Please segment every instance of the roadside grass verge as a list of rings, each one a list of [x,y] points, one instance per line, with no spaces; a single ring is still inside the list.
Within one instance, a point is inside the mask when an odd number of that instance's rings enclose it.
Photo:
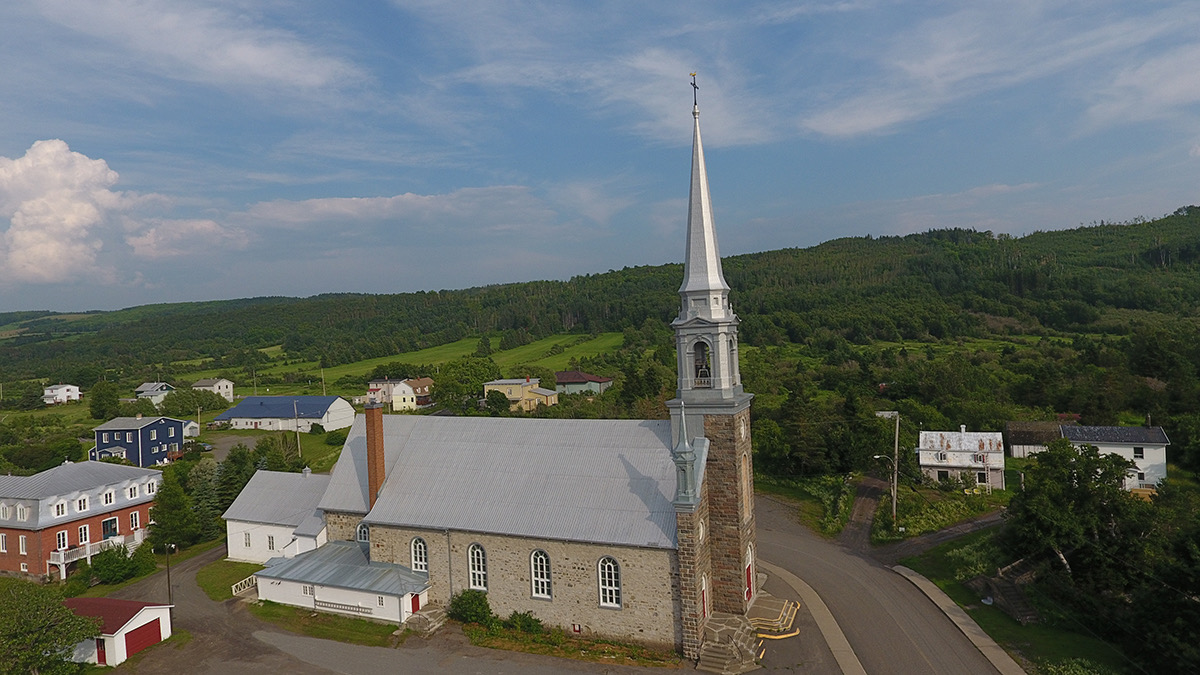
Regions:
[[[232,598],[232,585],[263,569],[263,566],[253,563],[236,562],[225,560],[218,560],[202,568],[197,572],[196,579],[197,584],[212,601],[220,602]]]
[[[800,522],[814,531],[826,537],[836,537],[849,521],[859,480],[855,477],[828,476],[793,479],[782,479],[765,476],[755,476],[755,491],[786,498],[796,504]]]
[[[1057,666],[1070,659],[1082,659],[1092,664],[1118,673],[1125,672],[1128,662],[1120,650],[1106,642],[1074,629],[1080,625],[1069,618],[1043,617],[1043,623],[1023,626],[996,607],[986,605],[956,577],[970,578],[970,572],[962,567],[976,562],[970,551],[988,547],[991,539],[999,532],[999,528],[990,528],[938,546],[919,556],[904,559],[901,563],[931,580],[967,612],[976,623],[1003,648],[1011,654],[1034,664],[1041,670]],[[1090,673],[1094,670],[1079,670],[1069,672]]]
[[[155,553],[157,567],[155,571],[145,575],[137,576],[115,584],[96,584],[79,593],[76,597],[105,597],[116,591],[139,581],[151,575],[164,570],[166,558],[165,554]],[[171,555],[172,565],[176,565],[183,561],[212,549],[224,543],[224,537],[207,542],[203,542],[193,545],[188,548]]]
[[[972,519],[1005,506],[1011,499],[1013,493],[1006,490],[996,490],[991,493],[965,494],[961,489],[947,490],[936,488],[901,484],[898,494],[897,509],[897,527],[893,528],[890,495],[886,492],[881,496],[875,513],[871,531],[871,541],[873,545],[885,544],[941,530]]]
[[[536,633],[505,627],[498,622],[489,628],[475,623],[462,625],[463,633],[477,646],[545,655],[599,663],[632,666],[678,668],[682,666],[681,658],[674,653],[654,650],[643,646],[598,639],[579,638],[569,635],[559,628],[549,629]]]
[[[249,605],[249,611],[257,618],[293,632],[317,638],[366,646],[389,647],[399,643],[401,639],[392,635],[399,627],[395,624],[383,624],[356,618],[346,617],[283,605],[269,601],[260,601]]]

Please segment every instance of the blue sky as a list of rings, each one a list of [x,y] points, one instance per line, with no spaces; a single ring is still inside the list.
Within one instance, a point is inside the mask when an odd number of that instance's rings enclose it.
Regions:
[[[1196,2],[885,2],[621,2],[180,0],[9,0],[0,6],[0,309],[107,310],[148,303],[335,292],[389,293],[549,279],[682,259],[691,138],[691,71],[699,72],[701,120],[721,249],[725,255],[815,244],[842,236],[903,234],[947,226],[1018,234],[1164,214],[1200,200],[1200,13]]]

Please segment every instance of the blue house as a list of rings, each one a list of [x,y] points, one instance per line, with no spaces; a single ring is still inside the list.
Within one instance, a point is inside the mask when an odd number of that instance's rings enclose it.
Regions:
[[[185,421],[167,417],[138,417],[118,417],[94,428],[96,446],[89,453],[89,459],[97,461],[110,457],[121,457],[140,467],[147,467],[166,463],[178,456],[183,445]]]

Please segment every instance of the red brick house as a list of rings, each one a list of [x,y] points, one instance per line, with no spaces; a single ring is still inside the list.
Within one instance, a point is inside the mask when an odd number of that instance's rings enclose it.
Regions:
[[[143,541],[161,474],[158,470],[89,461],[78,463],[69,462],[31,476],[0,476],[0,573],[65,578],[77,560],[87,560],[104,549],[120,545],[133,549]]]

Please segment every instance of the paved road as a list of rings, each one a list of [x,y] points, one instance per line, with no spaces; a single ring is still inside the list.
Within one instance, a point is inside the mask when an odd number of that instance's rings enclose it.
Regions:
[[[758,545],[761,558],[786,569],[810,584],[823,599],[841,627],[867,673],[975,674],[996,673],[995,669],[951,621],[923,594],[908,581],[871,557],[834,542],[824,540],[796,523],[795,507],[761,496],[757,500]],[[785,650],[768,651],[764,662],[773,666],[776,653],[782,658]],[[799,665],[797,672],[831,672]],[[848,538],[855,540],[861,538],[852,532]]]

